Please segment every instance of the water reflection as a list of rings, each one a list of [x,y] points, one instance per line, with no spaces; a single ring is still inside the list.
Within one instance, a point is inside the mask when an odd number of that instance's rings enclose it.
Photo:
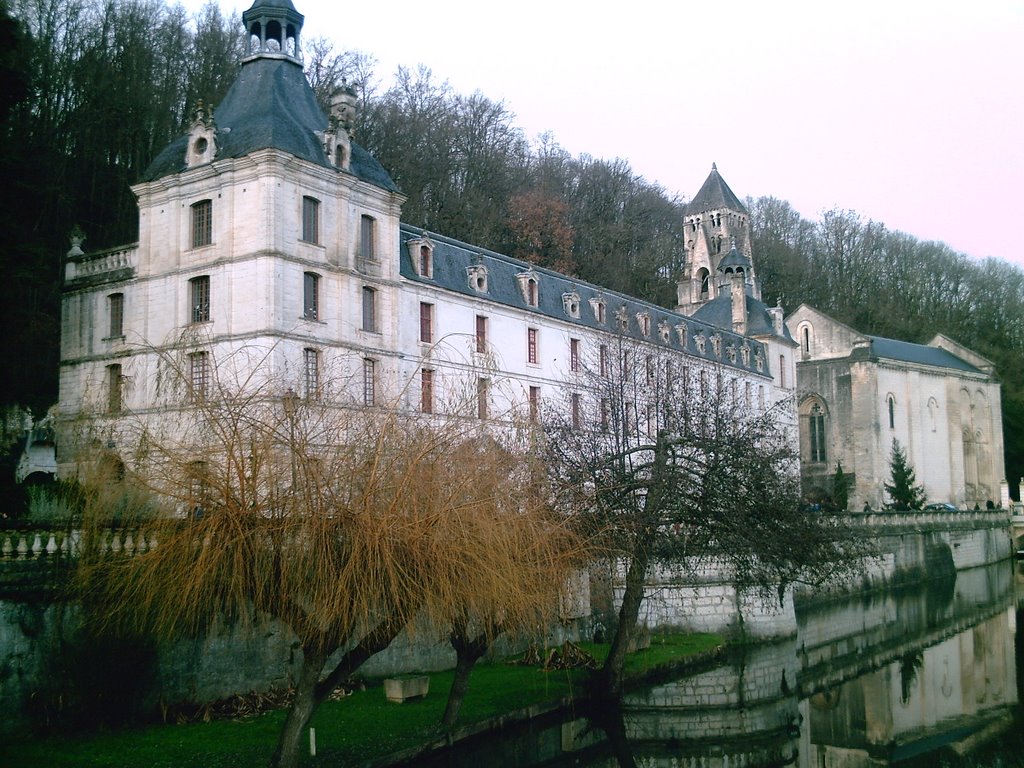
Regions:
[[[771,766],[874,768],[923,756],[927,762],[940,753],[969,753],[1012,724],[1018,701],[1016,636],[1015,567],[1004,562],[922,585],[825,602],[797,602],[798,635],[780,642],[741,649],[723,666],[626,695],[619,710],[595,712],[567,720],[532,723],[507,733],[501,741],[491,737],[431,761],[433,765],[662,766],[713,768]]]

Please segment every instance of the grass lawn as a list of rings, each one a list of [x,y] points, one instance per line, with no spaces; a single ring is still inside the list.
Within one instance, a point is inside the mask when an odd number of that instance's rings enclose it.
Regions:
[[[243,721],[220,721],[180,725],[160,725],[72,737],[54,737],[0,747],[0,764],[9,768],[36,766],[48,768],[107,766],[122,768],[165,768],[181,766],[240,767],[265,765],[274,748],[285,712],[277,709]],[[338,765],[359,762],[421,744],[445,733],[439,724],[454,673],[450,671],[430,674],[430,693],[425,699],[396,704],[385,701],[379,682],[344,699],[325,702],[316,713],[311,724],[316,730],[318,758],[306,757],[305,765]],[[545,672],[539,668],[483,662],[475,667],[458,725],[471,723],[544,702],[581,694],[588,672],[580,669]],[[629,675],[642,675],[722,644],[719,636],[698,634],[655,636],[649,649],[629,655],[626,668]],[[600,661],[607,655],[608,645],[580,644]]]

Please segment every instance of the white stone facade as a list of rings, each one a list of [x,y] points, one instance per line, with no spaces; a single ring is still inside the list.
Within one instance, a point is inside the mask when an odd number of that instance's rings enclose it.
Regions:
[[[850,509],[859,509],[866,503],[877,510],[888,501],[883,485],[890,480],[890,458],[894,438],[903,448],[929,501],[970,508],[1006,501],[1000,385],[990,362],[941,335],[924,345],[864,335],[804,304],[786,319],[799,347],[798,375],[801,460],[805,493],[829,495],[837,463],[855,480],[850,493]]]

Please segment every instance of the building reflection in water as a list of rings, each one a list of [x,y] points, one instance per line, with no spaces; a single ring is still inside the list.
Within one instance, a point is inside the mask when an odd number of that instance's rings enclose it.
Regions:
[[[626,695],[621,709],[563,721],[535,722],[497,738],[493,735],[431,760],[430,765],[671,766],[678,768],[723,768],[791,765],[806,768],[874,768],[920,756],[926,760],[944,750],[968,752],[1010,727],[1018,701],[1014,568],[1004,562],[919,586],[797,604],[798,635],[783,641],[741,648],[722,666]]]

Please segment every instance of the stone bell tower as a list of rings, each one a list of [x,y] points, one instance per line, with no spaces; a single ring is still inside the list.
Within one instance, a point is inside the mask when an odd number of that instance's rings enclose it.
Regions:
[[[724,281],[718,276],[725,273],[719,267],[734,252],[733,260],[743,260],[743,276],[748,295],[760,300],[760,291],[752,261],[752,255],[749,212],[719,174],[714,163],[709,175],[697,194],[686,207],[684,222],[686,239],[684,269],[677,287],[677,311],[689,315],[724,292],[731,291],[731,280]]]

